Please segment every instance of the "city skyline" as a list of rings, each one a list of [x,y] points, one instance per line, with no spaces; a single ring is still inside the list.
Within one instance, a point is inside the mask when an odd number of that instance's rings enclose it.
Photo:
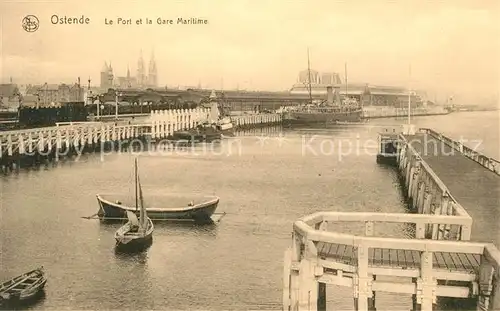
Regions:
[[[392,3],[385,1],[356,1],[349,3],[314,1],[308,3],[275,1],[235,2],[220,1],[216,6],[200,0],[188,3],[132,2],[120,7],[105,3],[67,1],[63,3],[16,3],[2,4],[2,56],[0,71],[3,84],[11,79],[28,83],[52,83],[76,81],[79,76],[84,85],[90,76],[93,85],[98,85],[103,62],[111,60],[114,68],[126,68],[131,65],[130,58],[141,50],[154,49],[158,66],[158,86],[173,85],[193,86],[200,84],[207,88],[279,90],[289,89],[297,80],[298,73],[307,68],[307,48],[310,48],[311,68],[323,72],[336,72],[344,79],[344,63],[348,64],[349,82],[363,82],[381,85],[409,86],[408,65],[412,66],[411,87],[425,90],[441,98],[453,93],[457,97],[498,96],[499,46],[498,5],[496,1],[482,1],[475,3],[460,1],[443,1],[436,3],[410,1],[404,4]],[[197,25],[155,25],[157,17],[174,19],[178,16],[206,18],[209,24]],[[83,15],[91,20],[89,25],[52,25],[49,20],[53,14],[78,17]],[[105,25],[105,19],[116,19],[121,16],[133,19],[151,17],[154,25]],[[20,21],[27,14],[37,15],[40,20],[40,29],[33,33],[24,32]],[[120,70],[116,75],[125,76]]]

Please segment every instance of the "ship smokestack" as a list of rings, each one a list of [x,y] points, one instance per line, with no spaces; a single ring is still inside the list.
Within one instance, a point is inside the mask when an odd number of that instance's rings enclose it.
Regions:
[[[335,88],[335,100],[336,104],[340,106],[341,105],[340,92],[340,86],[337,85],[333,88]]]
[[[334,97],[333,90],[332,86],[327,86],[327,102],[329,105],[333,105],[334,101]]]

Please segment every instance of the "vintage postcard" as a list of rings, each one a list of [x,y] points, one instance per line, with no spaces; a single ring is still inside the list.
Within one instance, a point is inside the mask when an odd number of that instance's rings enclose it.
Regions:
[[[500,310],[500,2],[496,0],[467,1],[367,0],[266,0],[24,1],[0,0],[0,310],[365,310]]]

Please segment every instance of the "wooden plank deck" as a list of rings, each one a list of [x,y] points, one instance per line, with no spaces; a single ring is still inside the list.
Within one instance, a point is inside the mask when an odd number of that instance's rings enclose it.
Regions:
[[[420,255],[418,251],[399,250],[379,248],[369,250],[369,266],[374,267],[409,269],[418,269],[420,266]],[[437,252],[433,254],[433,268],[451,271],[473,273],[477,273],[480,263],[480,255],[467,254],[463,253],[457,253]],[[335,244],[332,243],[318,242],[317,246],[318,252],[318,256],[323,259],[332,260],[344,264],[352,266],[357,266],[357,248],[349,245]]]
[[[413,148],[420,154],[422,158],[440,178],[448,188],[450,192],[467,211],[474,220],[472,230],[472,239],[477,240],[482,240],[486,242],[492,242],[498,246],[500,243],[500,177],[493,172],[455,150],[427,134],[418,134],[414,135],[405,135],[405,137],[410,143]],[[478,238],[477,232],[484,232],[484,227],[489,228],[492,234],[488,234],[488,238]],[[470,144],[471,148],[476,147]]]

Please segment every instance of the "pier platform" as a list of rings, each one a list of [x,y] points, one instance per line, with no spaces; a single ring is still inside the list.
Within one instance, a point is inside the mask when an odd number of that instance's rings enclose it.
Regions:
[[[447,187],[449,191],[464,208],[472,214],[477,213],[487,213],[494,217],[500,213],[499,207],[500,205],[500,163],[494,159],[487,157],[476,152],[470,148],[458,142],[452,140],[429,129],[426,129],[414,135],[404,135],[404,137],[413,148]],[[475,226],[483,225],[477,222],[471,231],[475,231]],[[500,243],[500,237],[497,237],[496,243]]]
[[[412,310],[430,311],[438,307],[440,298],[460,300],[458,304],[470,309],[485,311],[500,310],[500,252],[497,247],[499,242],[493,233],[491,241],[475,242],[473,232],[486,224],[474,221],[470,214],[485,213],[494,218],[498,218],[500,187],[500,162],[482,154],[463,144],[430,129],[422,129],[410,134],[381,135],[381,156],[397,167],[406,193],[411,213],[367,213],[319,212],[302,218],[294,223],[291,247],[285,252],[283,310],[326,310],[326,284],[330,284],[352,288],[354,309],[372,311],[384,309],[388,306],[379,306],[376,301],[377,291],[412,295]],[[408,228],[407,238],[391,238],[374,235],[374,226],[397,222]],[[329,225],[347,222],[364,224],[364,234],[358,235],[337,230],[329,230]],[[395,144],[391,153],[387,154],[387,144]]]

